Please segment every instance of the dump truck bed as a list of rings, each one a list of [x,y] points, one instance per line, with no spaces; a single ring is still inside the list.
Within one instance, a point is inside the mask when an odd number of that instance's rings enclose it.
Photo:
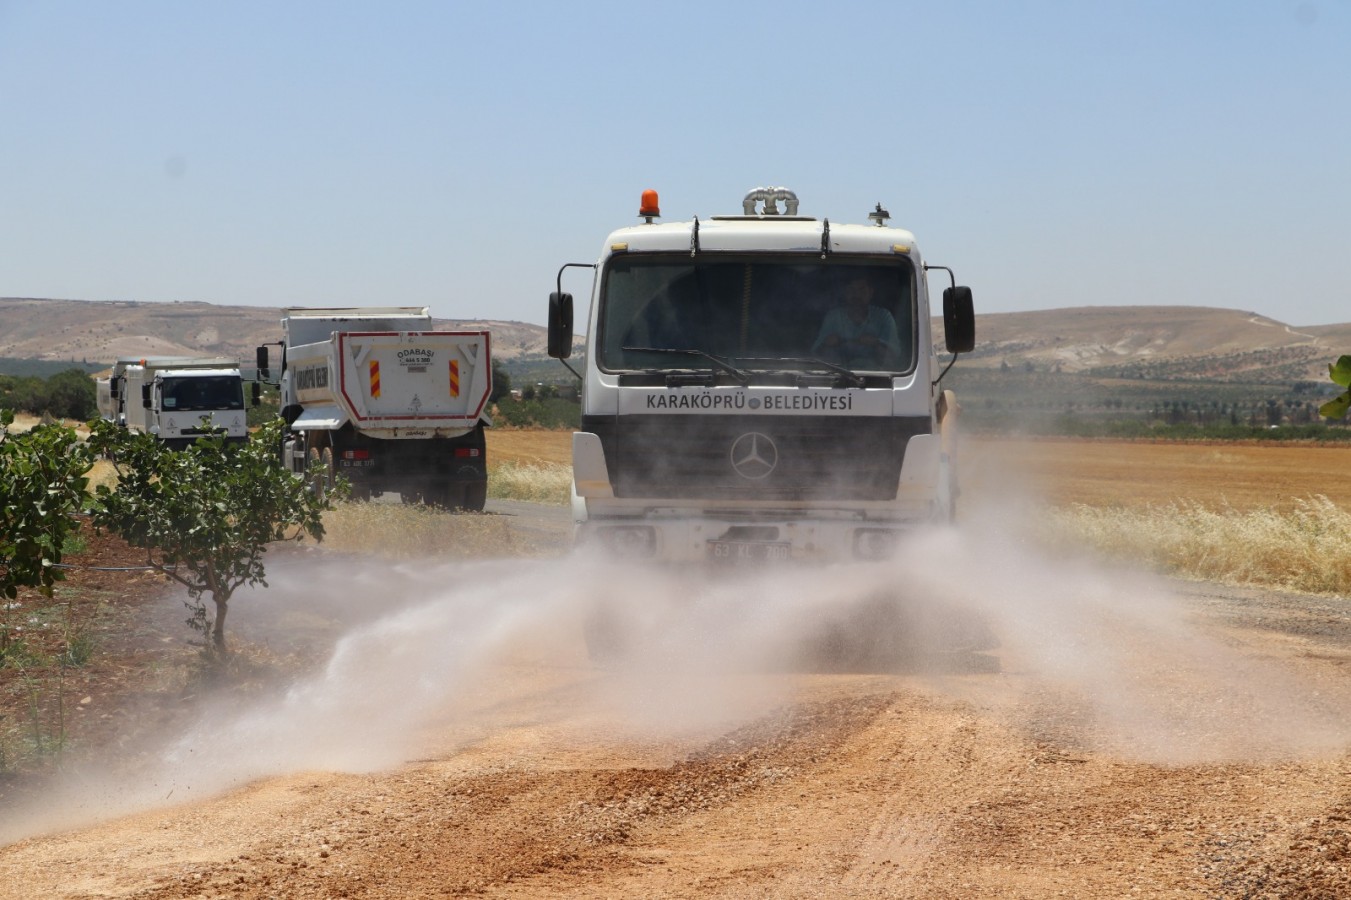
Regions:
[[[491,388],[491,373],[488,331],[437,331],[391,332],[334,332],[327,340],[291,347],[288,361],[296,397],[306,408],[295,427],[337,429],[350,422],[359,431],[409,438],[453,436],[475,426],[484,414]]]

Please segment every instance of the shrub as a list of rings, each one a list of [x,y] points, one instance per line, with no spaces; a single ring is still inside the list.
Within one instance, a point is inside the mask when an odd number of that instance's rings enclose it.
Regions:
[[[324,532],[321,516],[330,506],[330,494],[310,492],[307,483],[282,467],[275,452],[283,425],[279,419],[261,428],[243,447],[228,446],[222,436],[203,437],[182,451],[169,450],[155,436],[129,431],[102,420],[91,422],[91,447],[115,458],[119,478],[115,488],[102,483],[96,490],[95,525],[117,533],[132,546],[145,548],[148,564],[184,586],[188,590],[189,624],[209,634],[215,650],[225,650],[224,626],[230,597],[243,584],[266,584],[263,557],[269,543],[311,536],[320,540]],[[215,611],[214,620],[209,619],[201,598],[211,596]]]

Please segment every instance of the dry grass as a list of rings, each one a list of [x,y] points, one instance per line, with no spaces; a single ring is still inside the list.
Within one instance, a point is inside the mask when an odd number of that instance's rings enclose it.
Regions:
[[[1351,514],[1324,497],[1297,501],[1290,509],[1213,509],[1194,502],[1181,502],[1159,507],[1105,508],[1076,504],[1070,507],[1047,510],[1045,537],[1061,546],[1067,541],[1084,544],[1110,558],[1145,565],[1170,574],[1223,583],[1274,587],[1303,592],[1329,594],[1351,594]]]
[[[494,498],[520,500],[559,505],[565,505],[570,502],[572,479],[572,470],[569,464],[547,463],[533,464],[508,461],[493,464],[490,456],[489,471],[489,496]]]
[[[504,519],[496,516],[449,512],[420,506],[389,503],[345,503],[339,504],[324,516],[325,536],[323,544],[327,550],[377,556],[388,559],[412,559],[434,557],[445,559],[460,559],[525,555],[530,551],[512,533]]]
[[[118,474],[112,462],[105,459],[97,459],[87,474],[89,481],[88,490],[91,495],[99,485],[105,485],[112,489],[118,482]]]
[[[388,503],[342,503],[323,517],[326,531],[324,545],[327,550],[377,555],[385,558],[408,559],[432,557],[458,559],[533,555],[537,550],[511,529],[502,517],[448,512],[419,506]],[[512,499],[563,505],[569,502],[571,479],[571,432],[488,429],[489,496],[499,499]]]
[[[13,422],[9,428],[9,432],[16,433],[25,432],[30,430],[41,422],[43,418],[28,413],[16,412]],[[82,438],[88,437],[89,431],[86,422],[69,419],[53,419],[55,423],[75,430],[76,434]]]
[[[1182,577],[1317,593],[1351,595],[1351,488],[1343,474],[1351,465],[1351,448],[1318,445],[1145,443],[1104,441],[989,441],[968,442],[963,462],[969,497],[994,502],[1008,492],[1030,500],[1041,513],[1042,536],[1059,545],[1074,542],[1109,558],[1131,562]]]
[[[571,467],[572,432],[567,430],[542,430],[493,428],[486,431],[488,459],[490,464],[505,462],[517,464],[551,464]]]
[[[487,436],[489,472],[489,496],[498,499],[521,500],[560,505],[569,503],[572,479],[571,462],[572,431],[564,431],[488,429]]]

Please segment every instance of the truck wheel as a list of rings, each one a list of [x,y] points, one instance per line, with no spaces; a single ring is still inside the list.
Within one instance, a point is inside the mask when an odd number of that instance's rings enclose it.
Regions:
[[[450,509],[455,506],[453,499],[455,494],[453,485],[436,485],[423,491],[421,496],[425,505],[440,509]]]
[[[322,461],[317,448],[311,448],[308,452],[308,465],[307,474],[312,492],[318,499],[323,500],[326,496],[326,484],[322,469]]]
[[[309,492],[318,497],[323,497],[324,489],[324,481],[319,476],[319,452],[311,447],[305,457],[305,478],[309,483]]]
[[[612,665],[623,660],[631,644],[631,638],[618,611],[611,604],[600,604],[588,612],[583,621],[583,633],[588,659],[593,663],[602,667]]]
[[[486,504],[487,487],[486,483],[471,483],[464,485],[462,506],[466,511],[482,512]]]
[[[850,602],[843,606],[830,618],[820,623],[817,631],[804,642],[802,657],[808,666],[817,671],[867,673],[890,671],[913,664],[916,649],[912,632],[914,624],[902,612],[900,600],[886,591]]]
[[[335,485],[336,479],[336,470],[334,458],[331,448],[325,447],[321,454],[321,461],[322,473],[325,480],[326,491],[331,491]]]

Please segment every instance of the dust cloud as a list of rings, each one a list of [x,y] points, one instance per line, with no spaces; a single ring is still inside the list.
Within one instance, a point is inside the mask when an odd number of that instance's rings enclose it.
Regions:
[[[164,740],[148,765],[132,773],[68,772],[35,809],[11,810],[0,823],[0,845],[25,836],[207,796],[264,777],[315,770],[361,772],[390,768],[412,758],[515,739],[521,752],[532,752],[531,732],[547,731],[552,752],[597,742],[689,742],[749,722],[823,682],[865,691],[922,689],[970,703],[1041,739],[1167,765],[1337,751],[1348,741],[1348,699],[1315,692],[1286,669],[1201,634],[1188,607],[1163,581],[1036,545],[1015,511],[990,509],[966,515],[962,527],[915,534],[889,562],[756,572],[662,571],[618,565],[579,553],[565,559],[404,562],[315,556],[273,562],[267,587],[237,594],[232,621],[253,640],[277,641],[298,630],[329,647],[323,666],[259,702],[209,704],[197,725]]]
[[[942,604],[955,603],[973,611],[1000,636],[998,676],[950,686],[959,695],[1005,714],[1014,725],[1040,738],[1148,763],[1171,765],[1278,760],[1343,751],[1351,737],[1351,693],[1345,686],[1314,683],[1282,661],[1245,651],[1241,635],[1206,625],[1196,604],[1187,601],[1178,584],[1148,573],[1110,566],[1072,549],[1039,546],[1009,513],[990,509],[967,518],[961,531],[931,532],[905,547],[897,569],[914,573],[911,585]]]

